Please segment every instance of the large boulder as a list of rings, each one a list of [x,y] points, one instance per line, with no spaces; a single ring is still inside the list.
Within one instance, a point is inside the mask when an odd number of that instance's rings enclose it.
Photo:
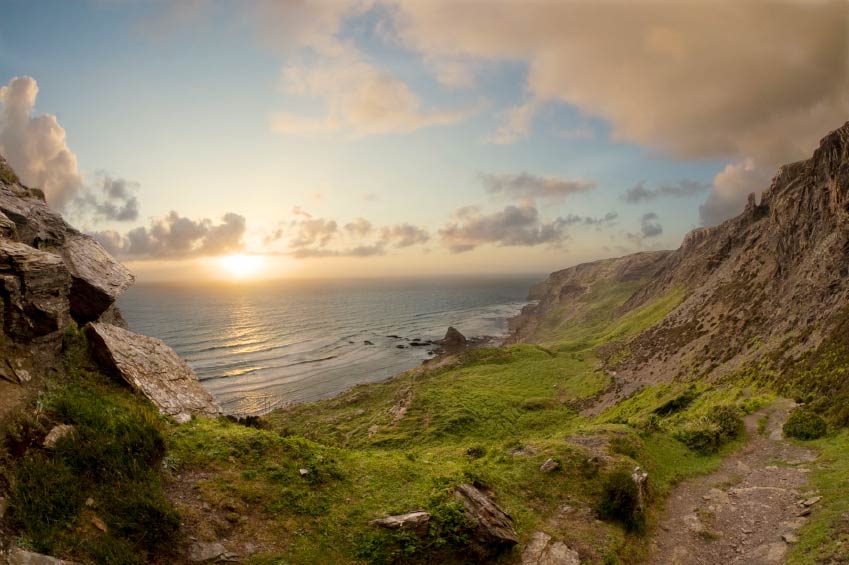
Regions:
[[[65,239],[61,252],[72,278],[72,285],[70,299],[71,313],[75,320],[81,324],[98,319],[134,281],[134,277],[127,268],[117,261],[96,241],[90,237],[79,233],[71,233]]]
[[[104,370],[120,377],[147,397],[164,413],[172,416],[180,422],[188,421],[192,415],[217,416],[223,412],[211,396],[200,384],[195,373],[173,350],[160,340],[140,335],[119,327],[103,323],[90,323],[84,328],[92,354]]]
[[[39,250],[25,244],[0,238],[0,296],[3,306],[0,316],[4,333],[15,341],[25,341],[45,336],[61,330],[70,322],[68,297],[71,279],[65,264],[59,255]]]
[[[470,523],[474,524],[474,533],[475,541],[483,547],[495,549],[512,546],[518,544],[518,538],[512,518],[508,514],[472,485],[463,483],[455,487],[454,497],[463,503],[465,516]]]

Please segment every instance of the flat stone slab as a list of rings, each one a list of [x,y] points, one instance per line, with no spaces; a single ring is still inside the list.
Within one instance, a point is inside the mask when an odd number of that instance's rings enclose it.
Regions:
[[[160,340],[138,334],[113,325],[101,323],[89,323],[85,330],[93,356],[105,370],[119,376],[153,402],[161,412],[172,416],[180,422],[186,422],[194,415],[214,417],[222,414],[221,408],[199,382],[195,373],[173,350]]]

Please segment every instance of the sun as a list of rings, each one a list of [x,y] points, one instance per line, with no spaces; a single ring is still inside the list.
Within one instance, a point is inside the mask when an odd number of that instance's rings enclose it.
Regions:
[[[235,254],[234,255],[224,256],[217,259],[219,269],[225,274],[234,278],[248,278],[254,276],[264,268],[265,264],[265,258],[259,255]]]

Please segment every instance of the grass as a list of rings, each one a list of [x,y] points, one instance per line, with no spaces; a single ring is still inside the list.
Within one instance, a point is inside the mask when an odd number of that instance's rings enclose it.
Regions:
[[[613,384],[600,365],[601,349],[615,342],[619,356],[627,355],[630,338],[658,321],[681,302],[684,291],[676,290],[630,311],[620,311],[640,282],[595,285],[573,310],[555,312],[540,325],[541,344],[470,351],[449,362],[415,369],[383,383],[359,386],[333,399],[293,407],[245,425],[225,419],[197,419],[179,427],[160,417],[148,403],[90,368],[79,335],[70,334],[66,350],[69,378],[51,386],[40,402],[44,416],[12,426],[6,442],[16,470],[13,509],[21,536],[32,546],[90,563],[139,563],[146,559],[161,559],[187,535],[203,541],[251,542],[260,549],[245,561],[254,565],[292,563],[515,562],[522,547],[494,556],[472,543],[468,525],[451,493],[458,483],[474,483],[512,516],[521,541],[543,530],[577,550],[587,562],[634,563],[648,555],[644,532],[651,530],[673,485],[689,477],[711,472],[745,440],[728,433],[711,453],[700,453],[675,438],[679,429],[722,413],[749,413],[773,400],[770,392],[745,384],[670,383],[648,387],[594,418],[581,416],[581,408]],[[376,518],[422,509],[433,515],[427,531],[419,533],[385,531],[369,524]],[[633,513],[633,492],[614,487],[637,465],[648,471],[651,497],[643,512]],[[33,447],[53,423],[73,423],[78,430],[51,453]],[[164,498],[165,486],[182,493],[175,508]],[[549,457],[561,464],[557,471],[542,474],[540,467]],[[95,515],[107,524],[109,532],[100,532],[90,524]]]
[[[849,431],[844,429],[840,432],[818,440],[804,442],[805,447],[816,447],[820,452],[820,457],[814,467],[812,475],[812,485],[824,499],[814,506],[808,522],[801,531],[799,543],[792,547],[788,562],[801,565],[825,563],[844,563],[849,553],[849,488],[846,483],[846,478],[849,474]]]
[[[166,451],[165,432],[167,425],[151,404],[95,371],[87,357],[85,342],[80,334],[72,330],[66,335],[65,346],[66,376],[52,379],[38,400],[33,415],[22,416],[5,434],[7,457],[4,474],[10,486],[10,509],[12,521],[26,545],[39,551],[68,556],[81,561],[103,563],[141,563],[150,557],[168,554],[179,531],[179,516],[165,496],[158,470]],[[53,450],[40,447],[44,435],[52,426],[60,423],[73,425],[73,431],[60,439]],[[95,526],[95,522],[106,525],[106,532]]]
[[[694,452],[675,439],[666,423],[688,421],[722,404],[745,405],[751,399],[743,389],[666,387],[633,401],[626,407],[589,420],[578,413],[582,403],[605,390],[612,381],[599,367],[597,347],[616,339],[626,346],[628,338],[656,322],[679,303],[683,295],[679,290],[621,316],[617,312],[638,284],[597,287],[586,297],[582,313],[568,325],[558,325],[557,314],[543,324],[558,337],[543,344],[470,351],[446,366],[416,369],[384,383],[359,386],[331,400],[296,406],[264,418],[268,429],[247,428],[227,421],[195,421],[174,431],[171,452],[178,473],[201,472],[211,477],[197,484],[199,498],[214,509],[233,504],[255,517],[231,535],[250,539],[272,530],[279,547],[253,557],[251,563],[369,562],[468,562],[484,558],[468,551],[467,540],[448,504],[453,486],[467,481],[486,489],[513,518],[522,540],[560,520],[568,520],[568,527],[550,531],[591,561],[634,562],[646,554],[643,525],[655,521],[657,509],[650,505],[646,516],[632,522],[610,514],[611,520],[595,523],[596,509],[603,506],[605,480],[615,468],[640,465],[649,471],[652,490],[659,502],[677,480],[714,470],[736,442],[707,457]],[[388,534],[368,525],[372,519],[424,508],[435,516],[433,530],[424,535]],[[630,424],[648,418],[659,406],[685,393],[693,397],[661,412],[661,427],[651,432]],[[549,457],[561,463],[558,471],[544,475],[538,468]],[[518,557],[520,548],[509,554],[485,558],[508,562]],[[601,447],[585,446],[572,438],[596,438]],[[577,509],[573,517],[559,518],[564,506]],[[299,468],[310,468],[310,474],[301,479]]]

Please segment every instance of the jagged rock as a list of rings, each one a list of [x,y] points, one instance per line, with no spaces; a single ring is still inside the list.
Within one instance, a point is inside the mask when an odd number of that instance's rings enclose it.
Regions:
[[[580,559],[579,554],[564,543],[559,541],[551,543],[552,537],[543,532],[535,532],[532,536],[524,550],[522,556],[522,565],[580,565]]]
[[[822,500],[822,496],[816,496],[810,498],[803,501],[802,504],[805,507],[810,507]]]
[[[121,377],[134,388],[144,394],[164,413],[171,415],[181,422],[189,421],[191,415],[216,416],[221,415],[221,409],[199,382],[194,372],[173,350],[160,340],[137,334],[116,326],[99,323],[89,323],[85,329],[93,356],[105,370]]]
[[[79,565],[74,562],[67,561],[17,548],[12,548],[6,557],[8,565]]]
[[[497,505],[472,485],[463,483],[455,487],[454,496],[463,503],[465,517],[475,525],[474,529],[476,541],[485,546],[489,545],[500,546],[511,546],[518,543],[518,538],[512,518]]]
[[[415,511],[406,514],[390,516],[385,518],[373,520],[371,523],[378,526],[389,529],[413,530],[421,528],[427,525],[431,517],[429,513],[422,511]]]
[[[560,464],[552,458],[548,458],[540,467],[540,471],[544,473],[548,473],[552,472],[556,470],[560,467]]]
[[[648,473],[644,471],[639,467],[635,467],[631,475],[631,477],[637,488],[637,509],[642,513],[646,513],[649,494],[649,478]]]
[[[465,336],[451,325],[446,332],[445,336],[441,342],[444,347],[462,347],[467,344],[467,340]]]
[[[61,252],[72,278],[70,302],[72,316],[80,324],[96,320],[113,305],[116,298],[134,283],[134,278],[128,269],[111,257],[101,245],[89,236],[73,233],[65,239]]]
[[[60,439],[61,439],[74,431],[74,425],[60,424],[52,428],[43,441],[43,447],[47,449],[53,449]]]
[[[71,279],[65,265],[60,256],[33,248],[22,243],[0,239],[0,297],[5,305],[0,316],[4,333],[15,341],[24,341],[44,336],[62,330],[70,321],[68,295],[71,283]]]

